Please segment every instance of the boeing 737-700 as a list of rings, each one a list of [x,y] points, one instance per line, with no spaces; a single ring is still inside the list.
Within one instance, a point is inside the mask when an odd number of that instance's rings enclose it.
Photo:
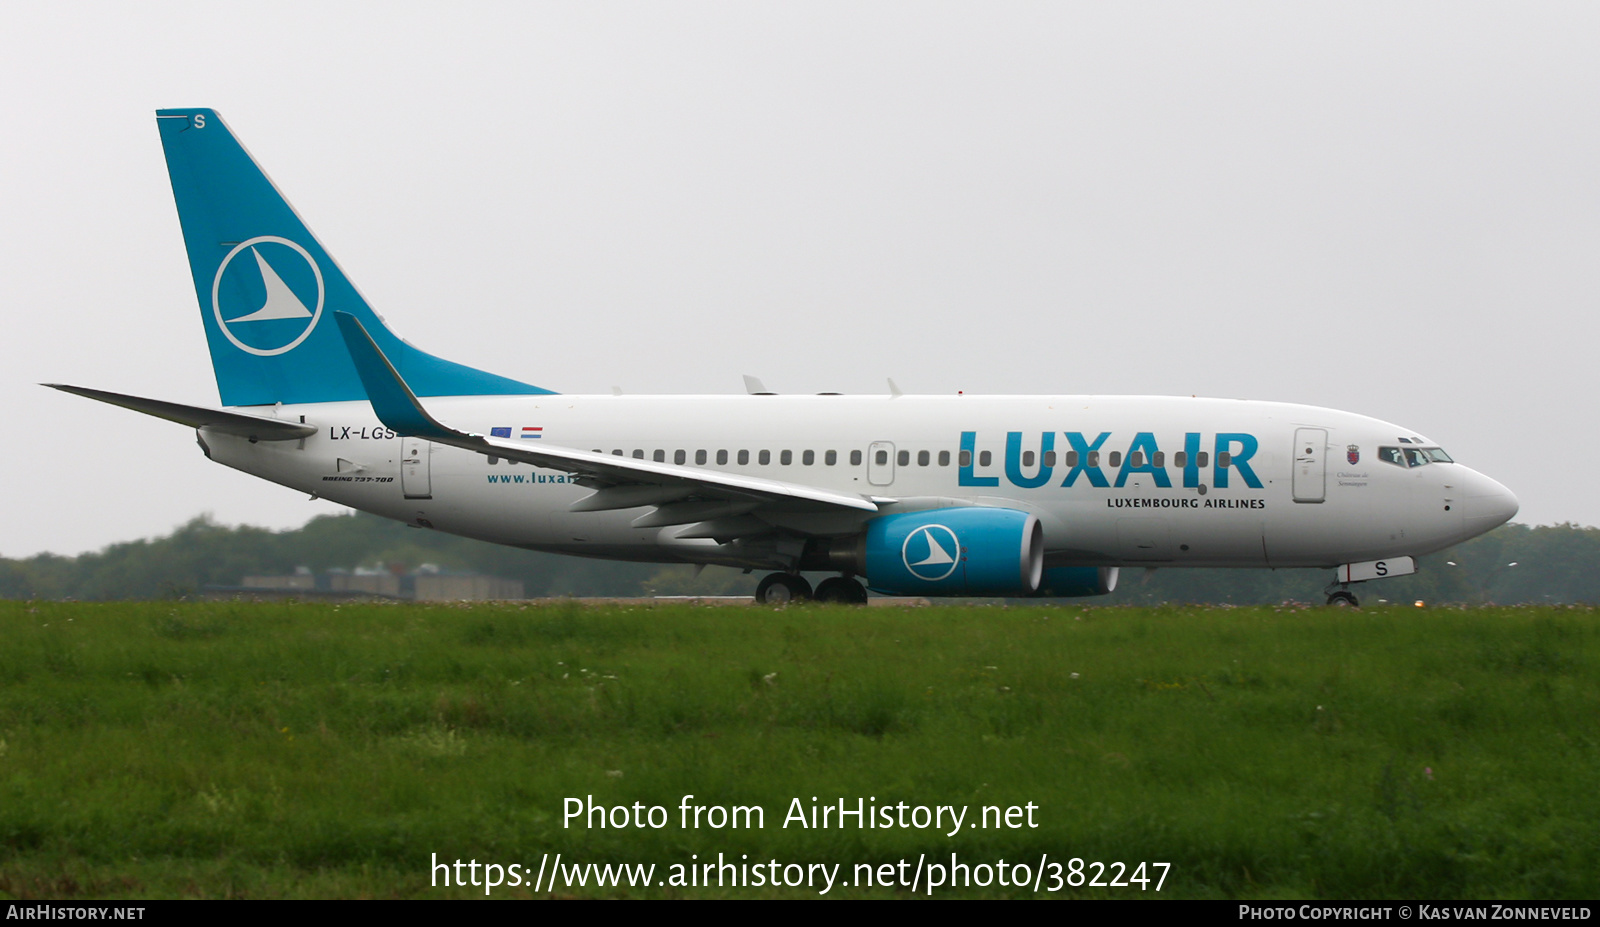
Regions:
[[[159,110],[157,120],[223,408],[200,407],[72,386],[58,388],[193,427],[209,459],[285,486],[416,526],[528,549],[633,561],[723,565],[766,572],[757,599],[865,602],[868,591],[913,596],[1084,596],[1111,592],[1122,567],[1323,567],[1337,571],[1325,593],[1331,603],[1355,604],[1354,583],[1414,572],[1416,558],[1481,534],[1511,519],[1519,505],[1507,488],[1462,464],[1415,430],[1344,411],[1274,402],[1138,396],[810,395],[641,396],[566,395],[440,359],[414,347],[389,331],[214,110]],[[804,573],[831,573],[812,588]]]

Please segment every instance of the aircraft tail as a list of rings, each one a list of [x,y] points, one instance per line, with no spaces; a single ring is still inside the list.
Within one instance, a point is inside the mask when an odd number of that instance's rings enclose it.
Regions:
[[[208,109],[166,109],[156,114],[222,404],[231,406],[358,400],[368,398],[332,313],[341,311],[358,318],[417,396],[544,394],[550,391],[451,362],[416,349],[389,331],[215,111]]]

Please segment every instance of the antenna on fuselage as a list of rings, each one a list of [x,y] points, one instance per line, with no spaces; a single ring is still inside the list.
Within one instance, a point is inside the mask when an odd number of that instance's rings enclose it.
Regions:
[[[748,395],[777,395],[773,392],[768,390],[759,378],[749,375],[743,375],[744,384]]]

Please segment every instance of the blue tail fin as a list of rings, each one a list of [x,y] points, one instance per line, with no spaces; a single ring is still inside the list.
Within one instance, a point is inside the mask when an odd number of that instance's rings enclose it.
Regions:
[[[437,358],[413,347],[389,331],[213,109],[158,110],[157,119],[222,403],[229,406],[367,399],[364,389],[332,313],[347,312],[360,321],[417,396],[544,394],[550,391]]]

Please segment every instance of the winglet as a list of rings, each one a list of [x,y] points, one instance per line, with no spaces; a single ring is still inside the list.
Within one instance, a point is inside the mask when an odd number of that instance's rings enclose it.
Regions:
[[[349,313],[335,311],[334,315],[348,351],[374,411],[385,426],[402,434],[434,440],[460,438],[462,434],[439,423],[421,405],[417,398],[359,320]]]

